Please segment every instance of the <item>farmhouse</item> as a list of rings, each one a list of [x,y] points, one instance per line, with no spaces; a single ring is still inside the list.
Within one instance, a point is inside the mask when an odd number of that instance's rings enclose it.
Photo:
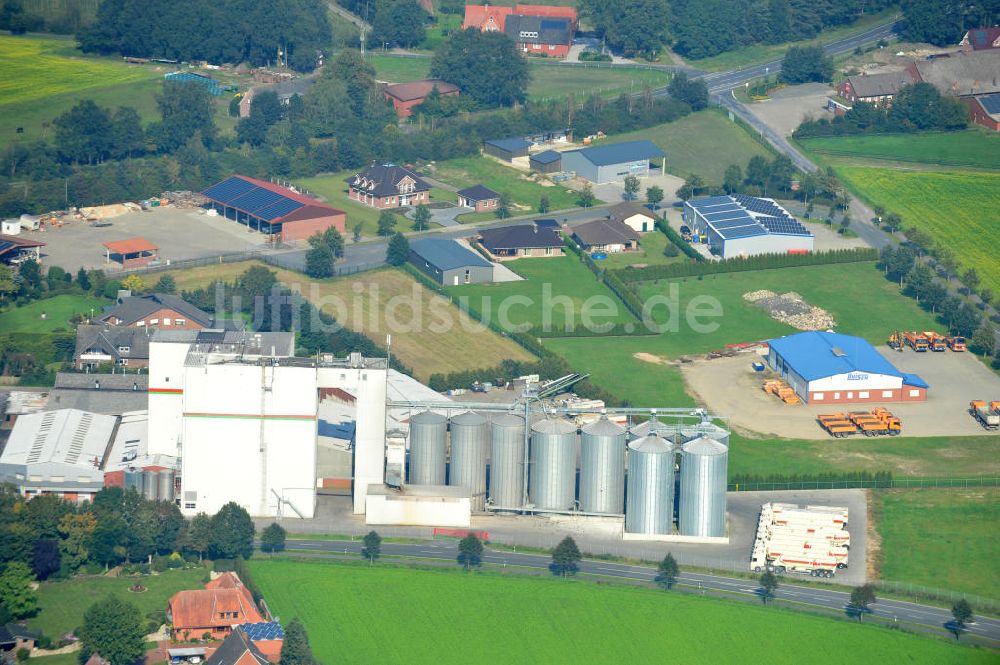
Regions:
[[[474,185],[476,186],[457,191],[458,203],[460,207],[474,208],[476,212],[481,212],[495,210],[499,207],[500,194],[482,185]]]
[[[558,231],[548,228],[541,228],[534,224],[521,225],[489,229],[484,229],[480,234],[479,240],[482,247],[488,251],[490,255],[500,260],[524,257],[537,257],[560,256],[564,255],[564,244]]]
[[[205,665],[269,665],[271,661],[268,657],[254,642],[241,626],[225,637],[220,646],[205,661]]]
[[[662,158],[665,173],[665,153],[649,140],[638,140],[598,146],[563,152],[561,162],[563,171],[575,172],[577,176],[596,184],[620,181],[629,175],[641,177],[648,176],[650,168],[650,158]]]
[[[500,7],[488,5],[466,5],[462,30],[471,28],[486,32],[504,32],[516,42],[518,49],[527,54],[561,58],[566,57],[576,32],[577,24],[577,13],[574,7],[519,4],[515,7]]]
[[[901,87],[915,82],[914,76],[908,71],[903,71],[864,75],[848,76],[838,87],[838,96],[851,103],[860,102],[867,102],[879,106],[889,106]]]
[[[436,88],[440,96],[459,96],[459,87],[439,79],[428,79],[396,84],[386,86],[383,90],[385,98],[392,103],[397,115],[402,118],[411,117],[413,107],[422,104],[426,97]]]
[[[959,44],[969,50],[979,51],[977,50],[1000,49],[1000,27],[986,27],[967,31]]]
[[[76,346],[74,356],[74,362],[77,369],[95,369],[102,365],[115,365],[121,367],[147,367],[149,363],[149,345],[152,328],[136,327],[120,327],[112,325],[79,325],[76,332]]]
[[[113,261],[121,264],[122,268],[141,267],[158,259],[158,247],[144,238],[136,237],[124,240],[102,243],[106,250],[106,263]]]
[[[529,157],[529,166],[531,170],[544,174],[555,173],[561,171],[561,153],[554,150],[548,150],[534,154]]]
[[[510,163],[519,158],[527,157],[532,146],[532,142],[522,137],[512,137],[503,139],[496,139],[484,141],[483,149],[484,153]]]
[[[201,639],[207,632],[213,639],[223,639],[241,624],[266,622],[259,611],[250,592],[235,573],[227,572],[206,584],[203,590],[182,590],[173,595],[168,602],[166,610],[167,618],[171,623],[176,640]]]
[[[918,376],[901,372],[864,339],[832,332],[809,331],[769,341],[768,365],[783,378],[805,403],[828,403],[924,401],[929,385]]]
[[[234,175],[202,192],[209,201],[209,206],[220,214],[239,223],[284,242],[306,239],[313,234],[333,228],[344,234],[346,227],[346,213],[286,187],[240,175]]]
[[[997,112],[992,96],[1000,93],[1000,51],[991,48],[971,51],[961,51],[937,57],[932,60],[916,61],[910,65],[909,70],[918,80],[935,85],[941,93],[957,97],[969,107],[972,119],[979,124],[996,130],[997,122],[994,116]]]
[[[162,293],[155,293],[139,296],[128,296],[120,299],[117,305],[107,310],[97,318],[100,322],[114,326],[133,327],[146,327],[169,326],[188,329],[198,329],[212,327],[213,316],[175,295]]]
[[[633,202],[623,202],[611,207],[608,211],[610,219],[622,222],[638,233],[645,233],[654,230],[656,218],[654,214],[647,208],[643,205]]]
[[[813,250],[814,236],[783,208],[771,199],[739,195],[708,197],[686,201],[682,213],[684,222],[707,244],[712,252],[724,258],[779,253],[805,253]]]
[[[453,240],[447,239],[426,238],[413,241],[410,245],[410,262],[419,269],[442,285],[450,285],[486,283],[493,281],[494,266],[477,253]]]
[[[415,173],[403,167],[390,164],[375,165],[346,179],[349,186],[349,194],[351,199],[377,209],[397,208],[428,203],[429,197],[430,185]]]
[[[585,223],[574,228],[573,239],[584,249],[592,253],[618,253],[637,250],[639,236],[632,228],[620,221],[603,219]]]
[[[47,243],[11,235],[0,235],[0,262],[7,265],[17,264],[27,259],[32,259],[36,261],[40,261],[40,251]]]
[[[1000,131],[1000,93],[994,93],[992,94],[974,96],[962,99],[970,109],[970,115],[974,122],[995,131]]]

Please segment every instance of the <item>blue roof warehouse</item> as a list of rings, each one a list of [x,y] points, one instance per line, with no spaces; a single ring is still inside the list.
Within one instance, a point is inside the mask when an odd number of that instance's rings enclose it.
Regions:
[[[831,332],[811,331],[791,335],[769,341],[768,365],[781,376],[803,401],[809,404],[924,401],[929,385],[917,375],[905,373],[899,370],[863,338]]]
[[[448,239],[425,238],[412,241],[410,245],[410,262],[420,270],[443,285],[454,286],[454,285],[492,282],[494,273],[494,266],[480,255],[455,241]]]
[[[665,169],[666,154],[649,140],[638,140],[597,146],[562,152],[561,157],[561,170],[574,172],[578,176],[596,184],[608,183],[622,181],[627,176],[632,175],[642,177],[649,175],[651,159],[662,159],[661,169]]]
[[[814,236],[786,210],[771,199],[736,194],[706,197],[684,202],[683,213],[684,224],[689,225],[701,241],[708,244],[711,252],[725,259],[772,253],[810,253],[814,247]]]

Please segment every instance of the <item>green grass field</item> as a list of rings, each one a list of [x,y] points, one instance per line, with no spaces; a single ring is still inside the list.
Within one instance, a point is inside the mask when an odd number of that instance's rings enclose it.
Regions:
[[[662,265],[689,260],[683,254],[673,257],[667,257],[662,253],[669,241],[661,231],[652,231],[641,235],[639,242],[642,252],[632,252],[609,254],[608,258],[597,262],[602,268],[615,269],[629,266],[650,265]]]
[[[874,511],[881,540],[880,579],[905,582],[933,588],[959,591],[1000,600],[1000,540],[994,537],[1000,527],[1000,491],[995,488],[974,489],[926,489],[880,492],[876,493]]]
[[[100,313],[109,301],[87,296],[61,294],[20,307],[13,307],[0,311],[0,333],[21,332],[47,332],[72,331],[75,326],[68,321],[75,314],[90,314],[92,308],[95,313]],[[45,319],[41,318],[44,313]]]
[[[706,110],[686,116],[676,121],[629,133],[614,136],[613,142],[643,139],[651,140],[667,153],[667,170],[683,177],[697,173],[708,183],[722,184],[725,169],[731,164],[738,164],[743,170],[751,157],[758,155],[770,159],[772,154],[738,125],[729,121],[725,114],[712,110]]]
[[[561,257],[517,259],[504,264],[526,279],[522,281],[448,287],[449,293],[466,299],[471,309],[481,312],[508,329],[528,323],[543,327],[545,318],[545,303],[550,303],[550,325],[561,328],[568,320],[578,327],[585,316],[593,316],[595,324],[636,321],[610,291],[573,255]]]
[[[349,564],[254,559],[249,563],[255,579],[273,611],[284,618],[299,617],[306,628],[315,656],[324,663],[364,663],[387,662],[442,665],[453,663],[525,663],[570,664],[648,662],[710,663],[840,663],[868,659],[917,664],[990,663],[995,654],[938,640],[771,607],[652,590],[599,585],[590,581],[520,577],[486,573],[466,574],[458,570],[420,570]],[[816,649],[823,642],[836,648]]]
[[[496,191],[509,194],[514,204],[512,214],[524,214],[535,210],[542,195],[548,196],[552,211],[576,206],[577,193],[559,186],[543,186],[526,178],[524,173],[503,165],[497,161],[481,156],[457,158],[439,162],[434,165],[433,177],[444,181],[456,187],[461,188],[482,184]]]
[[[938,243],[951,249],[960,266],[975,268],[984,286],[1000,293],[1000,263],[997,259],[997,248],[1000,244],[1000,231],[996,211],[1000,209],[1000,173],[965,171],[943,172],[923,172],[850,166],[837,166],[837,173],[857,193],[872,204],[882,204],[887,210],[901,214],[904,227],[915,227],[931,236]]]
[[[979,128],[956,132],[929,132],[906,134],[876,134],[859,136],[822,137],[799,140],[800,144],[810,152],[838,157],[853,157],[873,160],[920,163],[936,165],[996,169],[1000,168],[1000,134]]]
[[[205,568],[198,567],[184,570],[171,570],[155,575],[138,578],[128,577],[121,578],[97,576],[80,577],[41,584],[38,593],[40,612],[28,621],[28,627],[42,631],[55,641],[81,625],[84,613],[94,603],[112,593],[137,606],[143,616],[151,612],[165,610],[168,599],[179,590],[200,588],[207,573]],[[137,582],[148,588],[146,592],[139,593],[128,592],[128,588]]]

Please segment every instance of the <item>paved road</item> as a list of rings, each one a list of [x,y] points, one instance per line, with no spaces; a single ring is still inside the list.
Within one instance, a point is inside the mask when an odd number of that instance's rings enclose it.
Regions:
[[[944,629],[945,624],[951,620],[951,612],[940,608],[897,600],[880,600],[871,606],[871,613],[878,617],[935,629]],[[792,603],[838,612],[846,611],[850,594],[840,591],[801,586],[785,581],[776,592],[776,598]],[[703,573],[682,573],[679,578],[679,584],[708,591],[747,596],[759,596],[760,590],[757,584],[750,580]],[[458,553],[457,543],[450,541],[427,541],[414,544],[382,543],[381,551],[384,556],[410,557],[451,562],[455,561]],[[582,573],[629,580],[654,581],[657,571],[651,567],[590,560],[583,560],[579,566]],[[551,560],[549,556],[492,550],[486,547],[483,558],[486,563],[504,566],[516,566],[537,569],[547,569]],[[293,540],[288,542],[289,548],[319,553],[361,554],[363,543],[356,541]],[[975,625],[967,627],[967,633],[1000,644],[1000,620],[989,618],[978,618]]]

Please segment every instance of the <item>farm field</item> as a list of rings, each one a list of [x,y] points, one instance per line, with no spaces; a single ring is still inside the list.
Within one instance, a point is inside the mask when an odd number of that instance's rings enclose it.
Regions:
[[[683,177],[693,174],[699,175],[709,184],[722,184],[725,169],[731,164],[737,164],[744,170],[751,157],[759,155],[771,160],[771,153],[738,125],[730,121],[723,113],[710,109],[688,115],[676,121],[633,132],[613,136],[610,142],[614,143],[630,140],[649,139],[667,153],[667,171]]]
[[[1000,135],[978,128],[956,132],[926,132],[907,134],[876,134],[860,136],[819,137],[799,140],[800,144],[809,152],[838,157],[853,157],[874,160],[921,163],[938,166],[953,166],[992,169],[1000,169]]]
[[[997,259],[996,247],[1000,245],[1000,226],[996,222],[996,217],[983,212],[1000,210],[1000,173],[969,171],[937,172],[902,171],[893,169],[846,166],[835,167],[838,174],[852,189],[868,202],[881,205],[902,217],[904,227],[915,227],[931,236],[937,242],[950,248],[962,269],[975,268],[984,286],[991,288],[994,293],[1000,292],[1000,263]]]
[[[505,266],[522,276],[526,280],[493,284],[479,284],[448,287],[450,293],[463,299],[471,309],[481,312],[502,326],[513,328],[526,324],[545,326],[544,302],[551,302],[549,325],[562,328],[568,319],[575,326],[581,325],[583,315],[592,316],[596,325],[612,322],[628,322],[636,321],[611,292],[573,255],[561,257],[521,259],[505,262]],[[603,302],[590,301],[596,297]],[[566,297],[571,306],[566,306]]]
[[[995,534],[1000,525],[1000,491],[996,488],[971,489],[937,489],[895,490],[876,493],[874,511],[881,540],[880,578],[889,581],[901,581],[938,589],[948,589],[1000,600],[1000,540],[987,534]],[[927,538],[929,524],[933,524],[934,538]]]
[[[321,662],[356,663],[389,662],[443,665],[468,662],[563,663],[660,662],[667,653],[678,662],[743,663],[766,660],[770,663],[843,663],[855,654],[892,663],[990,663],[994,654],[938,640],[774,608],[645,589],[602,586],[588,581],[520,577],[486,573],[466,574],[458,570],[420,570],[337,563],[302,562],[283,559],[253,560],[249,563],[255,580],[275,614],[302,619],[315,654]],[[815,644],[835,640],[836,649],[814,649]],[[392,607],[402,611],[380,611]]]
[[[42,300],[33,302],[24,306],[0,310],[0,333],[23,332],[45,333],[62,331],[71,332],[75,327],[69,320],[75,314],[90,314],[92,309],[99,314],[110,301],[82,295],[61,294]],[[40,318],[44,314],[46,319]]]
[[[40,612],[27,622],[30,628],[40,630],[55,641],[82,624],[83,616],[89,606],[110,594],[115,594],[133,604],[139,609],[143,616],[154,611],[163,611],[169,598],[179,590],[200,588],[208,570],[202,567],[181,570],[170,570],[157,574],[139,578],[121,577],[87,576],[58,581],[41,583],[38,592]],[[138,581],[148,589],[142,593],[132,593],[127,590]]]
[[[571,190],[558,186],[543,186],[524,177],[524,173],[483,156],[457,158],[435,163],[431,176],[444,181],[460,189],[478,184],[482,184],[498,192],[509,194],[513,203],[512,214],[530,213],[535,210],[542,195],[548,196],[552,211],[576,206],[577,194]]]

